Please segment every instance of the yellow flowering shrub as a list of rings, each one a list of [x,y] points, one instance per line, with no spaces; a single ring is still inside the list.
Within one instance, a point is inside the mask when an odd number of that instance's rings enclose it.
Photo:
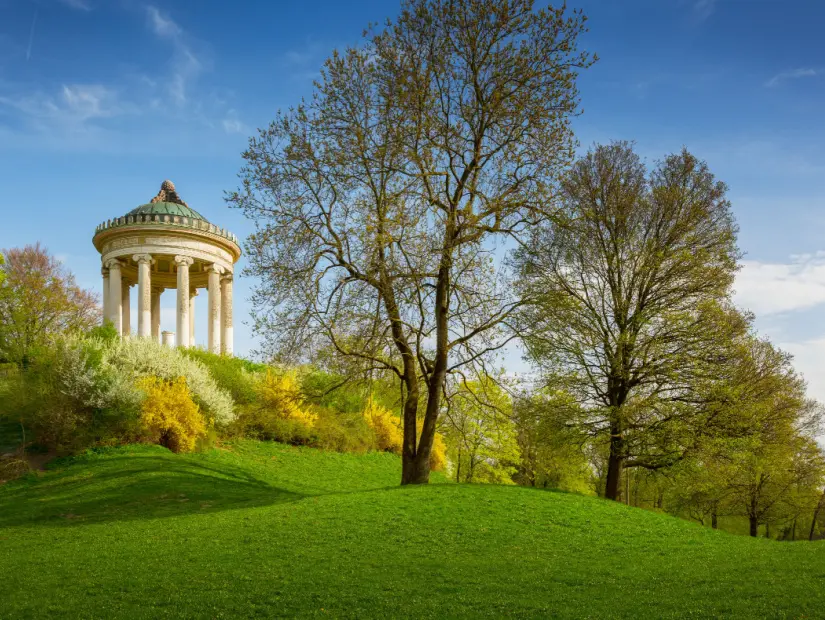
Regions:
[[[162,445],[175,452],[188,452],[193,450],[198,439],[206,435],[206,426],[202,415],[197,405],[193,402],[184,378],[180,377],[173,381],[165,381],[157,377],[151,376],[138,379],[137,386],[145,395],[141,408],[141,422],[146,440]]]
[[[446,455],[446,445],[440,433],[435,433],[432,449],[430,455],[430,467],[432,471],[443,471],[446,467],[447,460]]]
[[[402,453],[403,439],[403,433],[400,419],[395,416],[387,409],[377,404],[370,398],[363,413],[368,425],[372,430],[376,437],[377,448],[381,451],[385,451],[400,455]]]
[[[254,382],[255,395],[253,402],[241,408],[235,427],[236,431],[243,436],[268,441],[278,441],[295,445],[314,445],[317,440],[316,424],[318,420],[317,414],[305,405],[295,372],[278,373],[268,369],[263,373],[256,374]]]
[[[400,455],[403,448],[403,429],[401,419],[395,416],[387,409],[377,404],[370,398],[363,414],[369,426],[375,434],[378,449]],[[446,466],[446,445],[441,435],[436,432],[430,456],[430,466],[433,471],[443,471]],[[417,425],[417,431],[419,438],[423,427],[423,421],[419,421]]]
[[[261,409],[277,418],[299,422],[311,428],[315,424],[317,417],[312,411],[304,407],[299,385],[295,372],[275,373],[268,369],[261,378],[257,386],[259,404]]]

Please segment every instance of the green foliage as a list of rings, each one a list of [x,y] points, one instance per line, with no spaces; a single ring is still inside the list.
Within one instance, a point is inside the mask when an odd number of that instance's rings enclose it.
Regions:
[[[1,384],[0,419],[18,421],[28,433],[27,443],[35,442],[59,453],[72,453],[90,446],[120,444],[140,437],[140,405],[145,396],[134,384],[143,377],[157,377],[172,383],[182,376],[194,400],[210,424],[224,425],[234,419],[233,403],[229,394],[219,389],[206,368],[198,362],[184,356],[176,349],[162,346],[147,339],[110,340],[105,338],[107,331],[105,327],[99,332],[105,337],[69,335],[52,339],[50,346],[41,346],[31,356],[28,369],[9,377]]]
[[[51,347],[41,347],[30,360],[28,369],[7,380],[0,403],[0,418],[18,421],[30,434],[28,439],[60,453],[69,453],[95,444],[111,444],[127,441],[132,437],[137,424],[140,397],[134,389],[129,378],[118,372],[107,360],[107,345],[100,339],[68,336],[55,339]]]
[[[578,495],[507,486],[439,484],[397,487],[400,458],[379,451],[360,456],[241,440],[202,454],[173,454],[157,445],[98,450],[54,464],[47,473],[0,486],[0,571],[4,575],[2,616],[12,618],[60,618],[113,617],[406,617],[427,618],[551,617],[556,618],[818,618],[825,607],[825,591],[820,586],[825,560],[825,543],[784,544],[715,532],[672,517]]]
[[[0,357],[25,366],[38,347],[46,345],[50,337],[74,331],[84,332],[100,321],[100,309],[97,302],[97,295],[78,286],[73,275],[65,266],[38,243],[32,246],[4,250],[5,262],[0,269],[4,281],[0,289]]]
[[[91,338],[96,338],[107,344],[112,344],[119,340],[120,336],[111,320],[106,319],[103,325],[99,325],[92,328],[86,332],[87,336]]]
[[[533,229],[530,241],[521,245],[516,257],[520,270],[519,292],[536,303],[524,305],[520,319],[528,350],[545,375],[545,385],[564,389],[582,405],[566,423],[606,441],[608,451],[605,495],[617,500],[623,467],[665,468],[680,460],[701,435],[716,432],[714,414],[705,407],[708,383],[712,382],[734,339],[745,333],[751,317],[741,315],[732,304],[732,286],[740,253],[736,244],[737,227],[723,183],[714,178],[707,165],[686,150],[667,156],[649,172],[630,142],[618,142],[594,147],[572,167],[560,186],[558,216]]]
[[[449,406],[444,415],[444,433],[454,478],[458,482],[511,483],[521,459],[515,428],[512,418],[513,408],[509,395],[491,378],[485,378],[479,381],[460,383],[449,397]]]
[[[581,447],[586,444],[586,437],[577,429],[566,426],[565,421],[570,419],[579,408],[574,399],[564,392],[546,389],[538,392],[527,398],[520,398],[515,406],[514,419],[521,456],[518,472],[513,478],[520,484],[544,488],[553,488],[585,494],[594,494],[600,485],[588,458]]]
[[[267,371],[267,366],[238,357],[215,354],[199,348],[189,348],[182,351],[186,357],[196,360],[208,369],[210,374],[220,388],[230,394],[236,405],[241,406],[254,402],[256,398],[255,383],[255,374]]]

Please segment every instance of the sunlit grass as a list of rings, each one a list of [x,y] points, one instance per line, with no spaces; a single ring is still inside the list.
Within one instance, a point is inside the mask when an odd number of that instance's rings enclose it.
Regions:
[[[0,616],[5,618],[202,617],[504,617],[821,617],[825,604],[825,546],[821,543],[784,543],[729,535],[668,517],[593,498],[522,488],[441,483],[423,487],[398,487],[399,459],[388,454],[348,455],[253,442],[238,442],[208,453],[180,456],[149,445],[113,450],[56,463],[48,473],[0,487]]]

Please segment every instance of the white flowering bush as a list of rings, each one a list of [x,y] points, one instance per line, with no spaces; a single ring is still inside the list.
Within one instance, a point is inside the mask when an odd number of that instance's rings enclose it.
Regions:
[[[132,379],[120,373],[107,361],[107,354],[111,345],[98,338],[84,338],[76,336],[67,336],[54,341],[54,374],[55,384],[59,392],[80,408],[106,410],[115,408],[133,411],[140,405],[140,394],[134,388]]]
[[[113,343],[105,349],[104,362],[116,369],[122,377],[131,377],[133,385],[139,378],[154,376],[172,382],[183,376],[194,401],[208,420],[219,426],[223,426],[233,421],[235,417],[233,400],[229,393],[219,388],[206,367],[198,361],[184,355],[177,350],[143,338],[133,338]]]

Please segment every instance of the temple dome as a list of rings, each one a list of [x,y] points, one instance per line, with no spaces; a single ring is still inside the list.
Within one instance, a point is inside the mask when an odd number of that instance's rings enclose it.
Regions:
[[[163,214],[174,215],[196,219],[209,222],[204,216],[185,204],[163,201],[153,202],[141,205],[130,211],[126,214],[127,216]]]
[[[230,252],[237,258],[241,255],[237,237],[226,229],[216,226],[182,200],[171,181],[165,180],[161,185],[159,192],[150,202],[138,206],[124,215],[102,223],[96,228],[93,240],[96,247],[100,250],[104,241],[117,231],[129,232],[138,228],[143,229],[174,228],[201,236],[211,237],[216,236],[227,240]]]

